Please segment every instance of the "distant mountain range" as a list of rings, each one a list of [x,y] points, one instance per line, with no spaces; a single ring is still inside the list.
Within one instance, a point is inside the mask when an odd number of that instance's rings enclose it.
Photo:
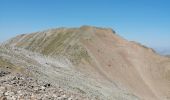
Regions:
[[[155,48],[155,51],[160,54],[163,55],[170,55],[170,47],[168,48]]]

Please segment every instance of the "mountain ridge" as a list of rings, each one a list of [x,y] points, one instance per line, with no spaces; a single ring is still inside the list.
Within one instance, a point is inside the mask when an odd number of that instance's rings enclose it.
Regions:
[[[63,81],[63,84],[70,82],[65,87],[70,87],[79,88],[80,90],[85,92],[88,96],[92,94],[99,99],[104,100],[114,100],[112,99],[121,100],[161,100],[163,99],[168,100],[169,93],[168,91],[170,86],[169,81],[170,75],[169,73],[170,59],[159,55],[152,49],[135,42],[131,42],[119,36],[114,30],[107,28],[102,28],[87,26],[83,26],[79,28],[62,28],[43,31],[30,34],[20,35],[11,39],[3,44],[5,47],[14,48],[13,54],[20,55],[15,49],[21,49],[21,54],[29,58],[23,60],[29,64],[33,63],[28,61],[38,62],[33,66],[37,66],[35,70],[39,72],[41,76],[38,77],[45,77],[44,74],[49,78],[48,81],[55,83],[62,84],[57,80],[52,80],[56,77]],[[66,67],[56,67],[61,65],[53,62],[58,62],[58,61],[64,64],[71,63]],[[68,76],[69,74],[74,76],[74,72],[79,81],[72,77]],[[48,72],[47,70],[42,71],[40,65],[45,69],[50,68]],[[62,74],[63,70],[65,70],[67,74]],[[11,57],[8,53],[3,54]],[[68,78],[68,80],[62,80],[63,78]],[[95,82],[98,86],[91,83]],[[42,55],[40,58],[38,54]],[[24,50],[29,51],[27,52],[23,51]],[[61,57],[61,60],[57,59]],[[30,52],[30,57],[28,52]],[[34,52],[36,56],[34,56]],[[75,85],[75,81],[77,82]]]

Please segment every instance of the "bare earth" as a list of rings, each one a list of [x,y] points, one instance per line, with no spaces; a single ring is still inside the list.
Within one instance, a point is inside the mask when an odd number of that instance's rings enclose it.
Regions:
[[[79,28],[65,28],[53,29],[45,31],[28,34],[20,35],[11,39],[0,46],[0,69],[1,73],[0,78],[7,81],[7,84],[1,81],[0,88],[9,88],[5,85],[9,84],[13,84],[9,80],[12,78],[4,78],[10,76],[14,76],[19,74],[22,77],[24,77],[22,81],[27,81],[27,79],[32,78],[39,90],[45,84],[50,84],[50,87],[46,87],[44,91],[40,90],[39,94],[27,87],[25,93],[30,100],[32,95],[34,95],[34,99],[38,100],[38,97],[43,97],[39,99],[48,100],[50,97],[53,100],[122,100],[170,100],[170,58],[158,55],[150,48],[144,46],[135,42],[131,42],[124,39],[117,35],[114,31],[110,29],[93,27],[87,26],[83,26]],[[14,93],[13,95],[15,100],[18,94],[13,91],[23,90],[24,86],[17,86],[12,90]],[[7,92],[6,90],[0,95],[3,98],[8,98],[5,94]],[[56,92],[60,90],[64,91],[64,94],[60,94],[60,92]],[[50,89],[57,91],[55,92],[51,91]],[[43,96],[47,93],[47,97]],[[35,81],[41,81],[39,83]],[[56,94],[56,97],[52,96]],[[63,98],[58,98],[64,96]]]

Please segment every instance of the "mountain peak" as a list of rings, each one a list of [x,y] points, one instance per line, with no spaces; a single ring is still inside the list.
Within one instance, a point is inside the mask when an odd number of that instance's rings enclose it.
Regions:
[[[85,30],[93,30],[91,29],[96,30],[102,30],[109,31],[113,33],[117,33],[111,28],[106,28],[93,26],[85,25],[84,25],[80,27],[80,29]]]
[[[0,47],[0,56],[2,56],[10,62],[17,66],[23,66],[28,69],[32,72],[32,67],[35,71],[34,76],[36,72],[39,74],[38,78],[48,77],[44,79],[54,83],[62,84],[67,88],[73,87],[73,90],[77,89],[83,93],[86,94],[92,93],[94,96],[102,98],[96,100],[113,100],[117,99],[124,100],[124,98],[119,97],[126,97],[127,100],[138,100],[138,98],[142,98],[142,100],[161,100],[164,98],[169,96],[169,77],[170,59],[167,57],[160,56],[156,54],[153,50],[135,42],[131,42],[124,39],[117,35],[112,29],[89,26],[83,26],[79,28],[64,28],[52,29],[45,31],[22,35],[13,38],[6,43],[6,46],[13,47],[15,49]],[[4,59],[1,60],[4,62]]]

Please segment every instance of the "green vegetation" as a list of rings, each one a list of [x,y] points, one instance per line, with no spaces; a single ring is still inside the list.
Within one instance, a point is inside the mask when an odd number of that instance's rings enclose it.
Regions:
[[[5,69],[6,69],[18,72],[23,72],[24,70],[22,67],[16,66],[9,61],[10,60],[4,59],[1,57],[0,58],[0,68]]]
[[[82,59],[86,59],[84,60],[89,61],[90,57],[88,54],[88,53],[84,47],[80,44],[77,42],[76,42],[72,44],[71,43],[72,41],[76,41],[77,38],[75,37],[79,34],[72,33],[66,32],[68,33],[58,33],[56,37],[55,35],[51,40],[48,41],[50,41],[48,45],[43,49],[42,53],[46,55],[52,55],[54,56],[59,55],[63,55],[69,58],[74,64],[78,64]]]
[[[75,31],[71,30],[66,30],[68,31],[51,31],[50,35],[46,35],[46,33],[36,33],[27,35],[22,41],[22,42],[17,44],[18,46],[19,47],[36,52],[42,53],[43,55],[52,56],[54,57],[59,55],[60,56],[64,56],[68,58],[74,64],[78,64],[83,60],[89,62],[90,62],[90,56],[89,56],[87,51],[86,48],[84,48],[80,41],[82,33],[80,32]]]
[[[66,42],[69,38],[69,36],[70,38],[72,34],[70,33],[71,34],[67,33],[58,33],[57,36],[51,37],[52,38],[48,40],[51,41],[44,49],[42,52],[43,54],[48,55],[52,53],[54,54],[58,54],[62,52],[65,48],[66,45],[68,45],[68,42]]]
[[[71,48],[66,51],[70,52],[70,59],[72,59],[74,64],[79,64],[77,63],[81,62],[82,58],[83,59],[89,62],[90,60],[90,56],[89,56],[87,51],[84,47],[83,49],[83,46],[77,44],[73,45],[72,47],[69,47]]]
[[[13,69],[13,67],[14,69],[13,64],[6,60],[1,58],[0,56],[0,68],[4,68]]]

